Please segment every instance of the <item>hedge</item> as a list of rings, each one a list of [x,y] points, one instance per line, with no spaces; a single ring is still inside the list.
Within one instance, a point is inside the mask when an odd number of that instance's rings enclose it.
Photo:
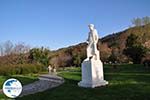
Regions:
[[[16,65],[0,65],[0,75],[7,75],[22,74],[37,73],[47,70],[44,68],[44,66],[37,64],[18,64]]]

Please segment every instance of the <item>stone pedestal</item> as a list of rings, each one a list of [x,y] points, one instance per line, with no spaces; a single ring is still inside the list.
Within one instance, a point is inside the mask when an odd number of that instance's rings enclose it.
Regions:
[[[104,80],[103,71],[103,65],[101,61],[102,60],[97,59],[99,60],[95,60],[94,58],[90,59],[88,58],[84,60],[82,64],[82,81],[81,81],[77,84],[82,87],[88,87],[92,88],[106,85],[108,84],[108,82]]]

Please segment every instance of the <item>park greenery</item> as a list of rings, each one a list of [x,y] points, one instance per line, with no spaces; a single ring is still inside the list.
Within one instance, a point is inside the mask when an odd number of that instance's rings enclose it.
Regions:
[[[104,76],[107,81],[109,81],[109,83],[107,86],[95,88],[93,88],[95,89],[78,87],[77,83],[81,80],[81,68],[79,67],[66,67],[63,69],[59,69],[57,74],[65,79],[65,83],[58,87],[38,93],[16,98],[16,100],[28,100],[32,98],[32,100],[48,100],[49,98],[53,100],[77,100],[75,99],[82,100],[84,99],[89,100],[116,100],[149,100],[150,98],[150,85],[149,87],[150,81],[150,70],[140,64],[121,64],[116,67],[117,68],[112,67],[112,65],[104,65]],[[2,83],[7,79],[11,77],[13,77],[18,79],[24,84],[22,85],[28,84],[37,80],[39,80],[37,78],[38,74],[27,74],[25,75],[1,76],[0,79],[0,85],[2,88]],[[8,99],[5,95],[1,93],[0,95],[0,99]]]
[[[86,88],[78,87],[77,83],[81,80],[81,71],[80,67],[75,67],[65,68],[64,70],[60,70],[58,73],[58,75],[64,78],[65,78],[65,83],[58,87],[47,91],[34,94],[26,96],[19,98],[16,99],[19,100],[27,100],[30,98],[32,98],[34,100],[46,100],[50,99],[55,100],[149,100],[150,98],[150,77],[150,70],[147,70],[143,65],[133,64],[121,64],[123,65],[118,65],[117,68],[114,69],[111,65],[104,65],[104,69],[105,79],[110,82],[109,83],[107,86],[91,89],[92,88]]]

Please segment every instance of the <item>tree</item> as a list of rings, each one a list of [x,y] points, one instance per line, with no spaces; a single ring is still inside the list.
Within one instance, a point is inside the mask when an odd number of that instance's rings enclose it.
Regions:
[[[132,34],[130,35],[129,35],[126,41],[126,48],[125,48],[123,53],[128,56],[128,57],[132,59],[133,63],[140,63],[142,59],[142,58],[146,53],[147,49],[141,45],[138,41],[138,37],[136,35]]]
[[[26,53],[29,52],[30,48],[30,46],[26,45],[23,43],[19,43],[15,45],[13,51],[13,53],[18,54],[22,53]]]
[[[0,44],[0,56],[4,56],[4,51],[3,44]]]
[[[143,17],[142,20],[144,25],[150,24],[150,17],[146,16],[147,17]]]
[[[72,58],[73,62],[73,66],[80,67],[81,66],[81,62],[86,58],[86,52],[85,51],[86,49],[82,47],[78,47],[80,48],[74,48],[76,49],[72,50],[72,56],[73,60]]]
[[[73,58],[73,64],[77,67],[79,67],[81,63],[81,56],[79,55],[74,55]]]
[[[129,47],[128,48],[124,50],[124,54],[128,56],[132,59],[133,63],[137,63],[136,64],[141,62],[142,58],[146,53],[146,48],[144,48],[144,47],[140,45],[141,46],[137,46]]]
[[[11,41],[7,41],[4,43],[4,47],[5,55],[7,55],[11,54],[13,47],[13,45]]]
[[[67,67],[71,65],[70,63],[72,59],[71,55],[70,54],[66,54],[61,52],[62,53],[60,53],[57,55],[56,55],[50,59],[50,63],[52,66],[53,67],[57,68],[60,67],[64,67],[62,68]]]
[[[119,52],[118,48],[112,48],[111,54],[108,59],[110,61],[113,63],[119,62],[118,56],[119,57],[120,56],[120,52]]]
[[[107,43],[102,43],[100,44],[99,42],[98,47],[99,51],[100,49],[100,57],[103,62],[107,62],[109,57],[111,54],[111,49],[109,48]]]
[[[29,51],[29,55],[30,53],[29,58],[31,61],[32,62],[40,63],[46,66],[48,66],[49,56],[49,52],[51,52],[47,49],[42,47],[43,48],[34,48]]]
[[[116,54],[115,56],[113,53],[109,56],[108,60],[112,62],[113,63],[115,63],[117,60]]]
[[[132,20],[132,24],[136,26],[141,26],[142,24],[142,19],[140,18],[135,18]]]
[[[135,46],[139,44],[138,40],[138,36],[137,36],[134,34],[130,34],[127,38],[126,43],[126,47],[130,47]]]
[[[132,24],[135,26],[138,26],[150,24],[150,17],[148,16],[146,16],[142,18],[135,18],[132,20]]]

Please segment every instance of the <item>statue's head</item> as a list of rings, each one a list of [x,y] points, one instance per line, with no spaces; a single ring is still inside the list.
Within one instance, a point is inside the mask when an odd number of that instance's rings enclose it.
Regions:
[[[90,30],[93,30],[94,29],[94,25],[93,24],[89,24],[88,26]]]

